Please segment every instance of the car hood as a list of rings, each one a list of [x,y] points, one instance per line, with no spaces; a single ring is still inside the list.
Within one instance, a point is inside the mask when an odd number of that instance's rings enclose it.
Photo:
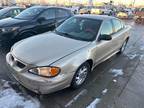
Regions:
[[[61,36],[58,35],[52,32],[48,32],[40,35],[34,36],[30,38],[23,40],[15,44],[12,49],[12,54],[18,59],[28,64],[37,65],[35,66],[40,66],[49,65],[58,60],[72,53],[81,49],[82,48],[86,47],[90,42],[81,41],[68,38]]]
[[[7,27],[16,25],[20,23],[26,22],[28,20],[23,20],[12,18],[7,18],[0,20],[0,27]]]

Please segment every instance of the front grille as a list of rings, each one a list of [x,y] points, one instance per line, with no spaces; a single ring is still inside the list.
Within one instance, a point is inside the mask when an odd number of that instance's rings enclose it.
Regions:
[[[14,61],[14,58],[11,54],[11,60]]]
[[[11,61],[14,65],[15,63],[15,66],[21,69],[25,68],[27,66],[25,64],[14,58],[15,57],[11,55],[10,59],[11,57]]]
[[[17,68],[18,67],[22,69],[26,66],[22,63],[18,61],[16,61]]]
[[[0,27],[0,33],[2,33],[2,29]]]

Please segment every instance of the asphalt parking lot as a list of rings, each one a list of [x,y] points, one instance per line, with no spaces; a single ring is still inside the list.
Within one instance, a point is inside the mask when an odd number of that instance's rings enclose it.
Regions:
[[[141,82],[144,82],[144,77],[143,73],[144,57],[144,26],[135,24],[133,21],[126,21],[126,23],[132,26],[131,35],[131,36],[124,54],[120,55],[116,55],[96,67],[93,72],[90,73],[87,83],[83,85],[80,89],[74,90],[72,90],[69,88],[50,94],[46,95],[42,95],[40,96],[25,89],[10,79],[8,74],[9,70],[7,68],[5,60],[5,56],[9,49],[4,47],[0,47],[0,104],[0,108],[23,108],[28,105],[32,107],[29,108],[86,108],[96,108],[94,107],[103,108],[142,108],[144,107],[144,103],[141,101],[144,99],[144,95],[142,87],[144,87],[144,84]],[[12,98],[16,100],[15,101],[19,100],[20,102],[19,103],[15,102],[11,102]],[[3,106],[7,105],[7,107]]]

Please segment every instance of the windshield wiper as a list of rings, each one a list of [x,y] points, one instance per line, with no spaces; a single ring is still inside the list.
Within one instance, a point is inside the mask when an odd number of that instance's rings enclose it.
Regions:
[[[60,32],[56,30],[54,31],[60,35],[67,36],[73,37],[72,36],[72,35],[68,33],[64,32]]]
[[[68,33],[63,32],[61,33],[67,36],[73,36]]]

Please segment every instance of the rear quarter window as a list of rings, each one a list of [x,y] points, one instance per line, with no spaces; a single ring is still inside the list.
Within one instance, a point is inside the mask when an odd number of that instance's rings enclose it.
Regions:
[[[57,9],[56,12],[56,16],[59,17],[69,17],[70,16],[67,10],[63,9]]]

